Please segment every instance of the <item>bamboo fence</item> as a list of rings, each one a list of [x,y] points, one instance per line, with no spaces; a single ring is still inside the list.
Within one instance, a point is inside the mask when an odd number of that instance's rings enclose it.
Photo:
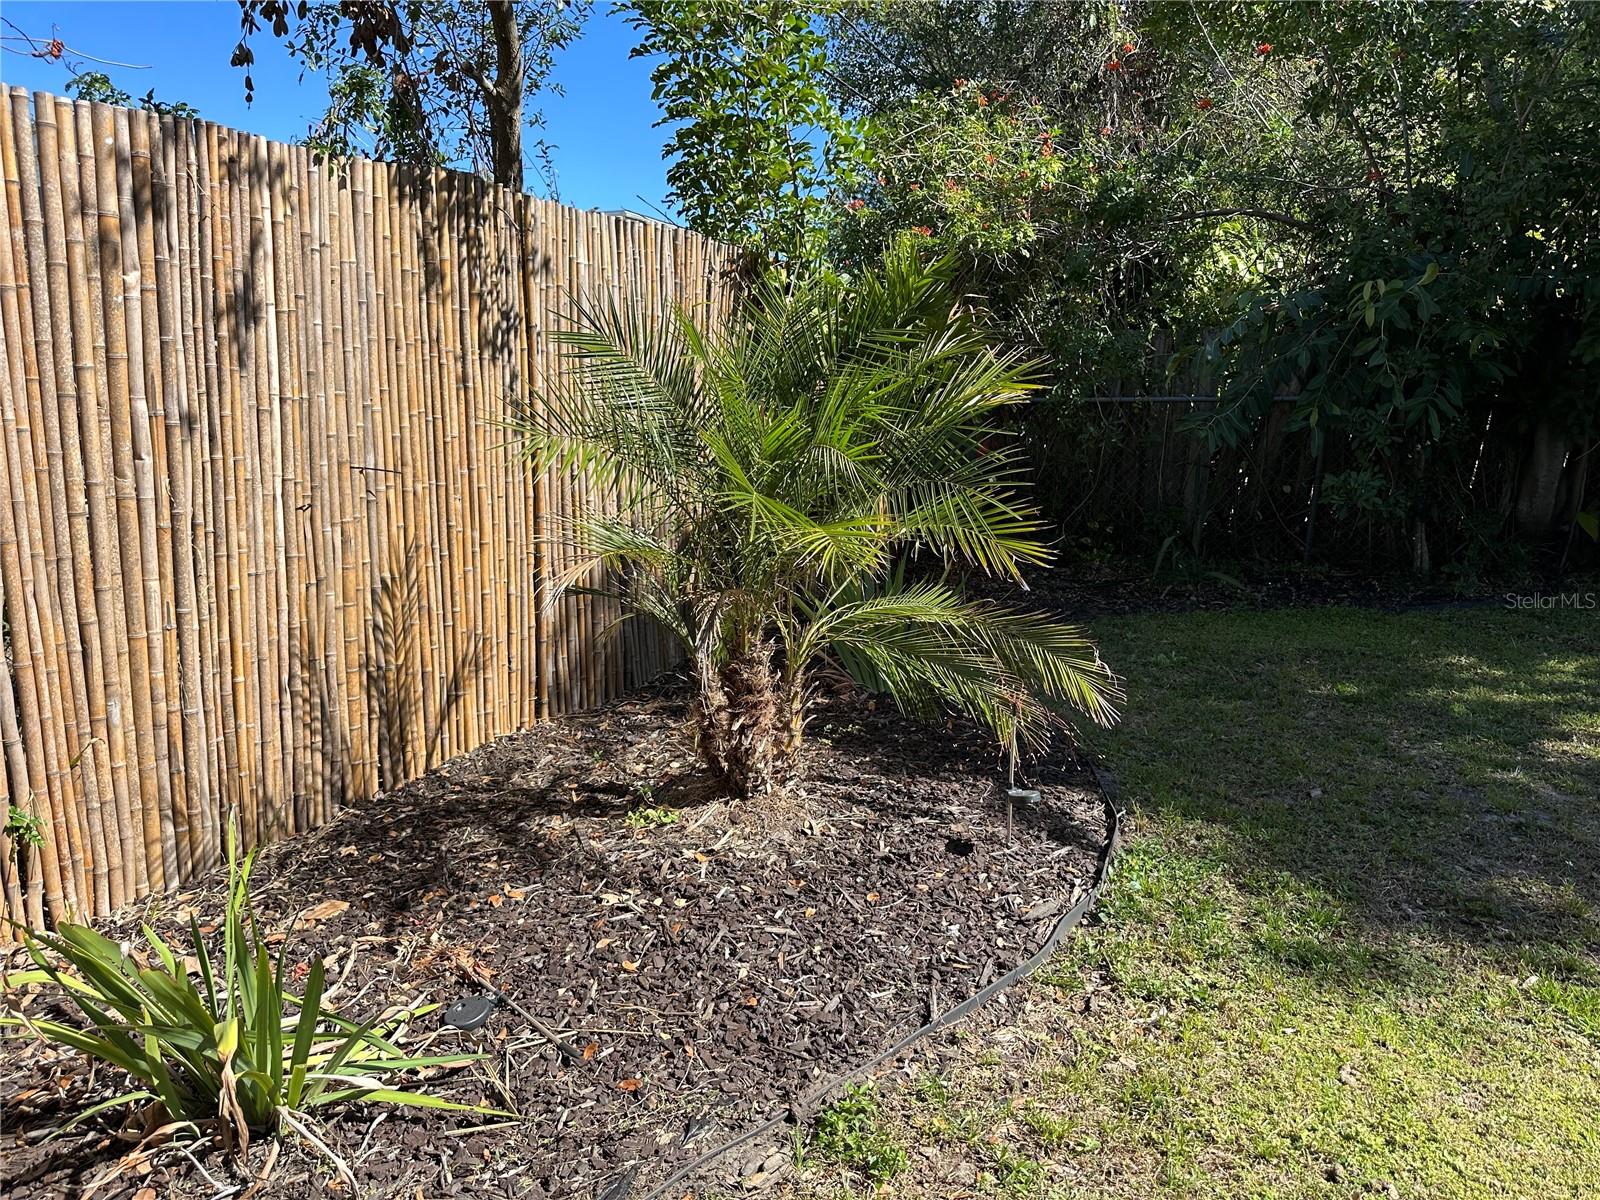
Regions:
[[[570,597],[546,612],[538,586],[565,565],[545,538],[577,508],[608,503],[568,475],[536,475],[517,461],[496,421],[557,365],[548,336],[580,294],[721,311],[728,251],[670,225],[562,207],[455,172],[364,161],[319,166],[308,150],[221,127],[9,89],[0,134],[5,193],[0,221],[0,598],[4,619],[0,719],[7,801],[40,822],[43,846],[0,844],[0,914],[33,927],[67,916],[90,918],[193,877],[218,863],[224,812],[235,807],[248,845],[287,837],[446,758],[547,716],[601,702],[669,661],[659,633],[632,624],[620,640],[598,637],[615,615],[599,597]]]

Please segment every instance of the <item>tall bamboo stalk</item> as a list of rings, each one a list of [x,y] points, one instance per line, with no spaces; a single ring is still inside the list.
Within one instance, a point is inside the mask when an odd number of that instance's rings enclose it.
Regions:
[[[35,461],[46,464],[44,483],[35,496],[47,506],[41,510],[50,588],[46,602],[54,617],[66,763],[80,802],[57,811],[57,834],[70,861],[83,916],[109,911],[100,791],[94,760],[86,756],[95,747],[86,690],[86,669],[81,632],[85,613],[77,594],[83,575],[73,564],[73,529],[80,506],[81,477],[69,481],[69,463],[61,432],[62,394],[73,395],[69,356],[57,334],[53,311],[65,311],[64,278],[51,272],[45,213],[50,197],[48,158],[54,154],[53,118],[30,131],[43,137],[48,154],[43,163],[33,137],[26,136],[27,96],[13,92],[13,112],[23,123],[16,139],[21,173],[21,210],[26,268],[31,279],[32,342],[37,359],[37,388],[30,388],[28,400],[38,402],[30,416]],[[42,107],[49,110],[49,101],[40,93]]]
[[[78,909],[78,892],[66,841],[64,809],[76,800],[64,767],[66,759],[63,723],[55,717],[61,693],[51,593],[47,583],[44,526],[34,500],[33,435],[29,413],[37,406],[39,367],[33,338],[22,333],[32,316],[21,199],[22,183],[18,140],[29,135],[26,92],[14,88],[7,98],[6,119],[0,121],[0,158],[5,180],[5,239],[0,248],[0,312],[8,351],[3,404],[5,478],[11,502],[9,512],[17,548],[16,572],[24,611],[24,621],[8,620],[16,663],[29,667],[34,687],[18,698],[26,714],[30,739],[37,753],[35,769],[44,775],[44,788],[33,793],[34,814],[47,830],[29,903],[31,910],[42,909],[41,898],[53,914]]]

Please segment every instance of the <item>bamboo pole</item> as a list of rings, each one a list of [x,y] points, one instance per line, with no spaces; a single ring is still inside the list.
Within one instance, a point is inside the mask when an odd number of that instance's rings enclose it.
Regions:
[[[442,541],[432,465],[431,418],[442,398],[438,375],[441,368],[435,325],[437,310],[437,252],[432,236],[434,201],[431,171],[406,167],[404,175],[411,201],[407,214],[405,247],[411,270],[411,293],[415,305],[412,332],[417,348],[417,366],[408,458],[414,479],[410,497],[422,536],[419,542],[420,561],[417,574],[419,596],[417,681],[414,695],[418,738],[414,754],[418,769],[424,769],[430,760],[433,715],[432,688],[439,673],[440,625],[440,591],[444,572],[438,549]]]
[[[0,655],[0,749],[3,753],[4,767],[0,772],[0,800],[8,814],[13,807],[32,816],[30,800],[33,787],[16,704],[16,685],[10,655]],[[12,922],[22,923],[29,919],[18,870],[26,867],[25,858],[18,853],[19,846],[7,832],[0,834],[0,914],[6,921],[0,928],[0,941],[15,941]],[[10,592],[6,584],[6,570],[0,570],[0,611],[9,616],[13,610],[7,603]],[[0,373],[4,373],[4,364],[0,362]],[[8,552],[0,547],[0,557]]]
[[[135,751],[139,783],[137,809],[147,865],[152,861],[172,862],[174,879],[181,870],[164,816],[168,779],[165,731],[155,718],[153,644],[160,631],[151,632],[141,559],[146,547],[141,531],[140,494],[135,482],[134,456],[143,443],[134,430],[127,308],[114,136],[114,110],[94,104],[78,124],[88,126],[92,174],[79,164],[86,209],[95,213],[95,236],[89,247],[90,260],[98,269],[95,347],[96,366],[104,362],[103,384],[97,386],[99,457],[102,470],[109,464],[114,513],[117,576],[112,582],[121,634],[127,647],[126,680],[134,727],[139,731]]]
[[[69,858],[84,916],[109,912],[100,795],[93,760],[85,757],[94,742],[88,704],[84,693],[85,665],[81,632],[84,614],[77,592],[81,576],[73,564],[73,518],[80,502],[74,495],[61,433],[62,392],[71,397],[71,370],[53,320],[53,311],[66,312],[67,302],[51,272],[45,214],[50,186],[46,161],[42,163],[31,133],[45,133],[47,150],[53,152],[53,118],[48,131],[28,128],[27,95],[13,93],[13,111],[19,123],[16,140],[22,183],[20,190],[26,269],[31,280],[32,338],[37,360],[37,386],[28,397],[38,403],[31,417],[35,459],[47,463],[46,487],[39,489],[44,524],[55,629],[67,771],[73,775],[79,802],[62,806],[57,833]],[[48,112],[50,106],[40,93],[41,106]]]
[[[290,799],[294,828],[309,829],[317,820],[314,812],[313,765],[319,724],[311,714],[306,675],[306,606],[304,579],[307,567],[306,540],[298,514],[307,501],[307,475],[303,459],[305,404],[304,375],[305,298],[300,266],[298,179],[294,168],[295,148],[268,143],[268,154],[278,281],[280,390],[279,431],[283,486],[282,537],[284,551],[283,600],[286,614],[285,651],[287,655],[286,692],[282,699],[290,742]]]
[[[117,110],[117,147],[125,145],[131,189],[123,196],[123,235],[132,234],[138,278],[131,271],[122,276],[138,294],[139,348],[130,360],[141,368],[144,415],[134,411],[134,451],[145,450],[144,458],[133,459],[140,468],[139,487],[150,499],[141,515],[141,532],[146,540],[146,599],[152,638],[157,638],[160,658],[152,660],[152,667],[160,667],[160,677],[151,674],[166,727],[166,759],[170,765],[170,818],[180,861],[187,873],[195,871],[194,830],[190,829],[189,796],[192,783],[187,775],[178,674],[178,640],[173,609],[173,534],[165,432],[166,420],[157,293],[155,289],[155,238],[150,157],[149,113]],[[118,165],[118,185],[123,182]]]
[[[7,668],[0,684],[0,734],[4,738],[7,769],[7,800],[29,816],[42,821],[40,801],[48,805],[45,750],[33,649],[40,644],[25,554],[11,504],[0,504],[0,607],[9,636],[10,654],[0,656]],[[5,846],[7,911],[12,919],[38,929],[43,925],[44,862],[39,849],[30,845],[23,853],[14,842]],[[0,204],[0,291],[3,328],[9,337],[13,328],[14,286],[10,271],[10,232],[6,204]],[[13,369],[21,367],[0,337],[0,418],[8,426],[22,380]],[[10,481],[9,427],[6,436],[0,436],[0,481]],[[28,878],[27,895],[11,869],[18,865]]]
[[[251,670],[254,686],[259,773],[253,795],[252,845],[267,842],[276,834],[277,805],[282,796],[276,611],[273,580],[272,510],[274,485],[270,459],[270,426],[272,405],[268,330],[271,324],[270,262],[262,220],[262,174],[253,136],[235,132],[230,137],[238,178],[239,217],[236,236],[245,331],[241,341],[245,356],[239,376],[246,400],[238,425],[245,473],[245,508],[247,528]]]
[[[139,767],[137,715],[132,704],[128,636],[115,496],[109,479],[114,476],[110,439],[104,304],[99,257],[97,186],[91,105],[57,102],[58,124],[66,150],[76,142],[76,163],[63,162],[69,276],[74,286],[71,298],[78,380],[79,422],[90,521],[94,587],[103,649],[110,752],[123,855],[129,855],[129,839],[146,862],[135,874],[133,894],[166,879],[159,857],[149,866],[150,838],[159,839],[159,831],[145,820]]]
[[[195,304],[203,353],[204,386],[197,426],[201,438],[201,503],[208,515],[203,548],[204,582],[197,585],[211,619],[207,630],[208,678],[218,713],[215,763],[217,787],[214,811],[242,811],[242,782],[245,774],[240,685],[234,670],[234,656],[239,638],[235,584],[230,568],[229,472],[222,411],[228,399],[229,373],[224,348],[228,324],[225,248],[226,230],[218,198],[218,137],[215,125],[196,124],[192,154],[196,231]]]
[[[0,300],[7,346],[21,353],[8,354],[7,388],[3,397],[7,480],[13,526],[18,542],[18,579],[22,589],[25,624],[9,623],[13,640],[26,630],[26,645],[35,649],[32,692],[20,696],[25,712],[31,703],[33,718],[28,723],[41,757],[46,788],[33,796],[45,833],[31,906],[52,912],[80,911],[78,885],[66,836],[65,809],[77,800],[66,770],[64,722],[56,716],[62,692],[54,607],[47,579],[46,529],[35,498],[34,436],[30,413],[37,408],[40,385],[38,356],[31,330],[33,307],[27,271],[19,140],[30,137],[27,93],[17,87],[9,92],[7,119],[0,121],[0,157],[5,179],[6,240],[0,248]]]
[[[250,616],[254,611],[253,591],[248,583],[246,471],[240,415],[246,403],[242,382],[248,337],[241,305],[249,302],[238,260],[240,183],[237,159],[229,131],[207,124],[206,129],[212,176],[215,305],[220,325],[218,361],[219,390],[215,416],[215,443],[218,462],[215,509],[224,532],[218,560],[219,577],[227,592],[229,630],[226,669],[233,698],[236,787],[234,795],[242,840],[253,846],[256,832],[256,796],[260,787],[261,740],[252,656],[258,652],[258,640]]]
[[[259,273],[255,276],[263,306],[260,330],[265,404],[258,412],[257,433],[261,466],[266,485],[262,495],[266,571],[265,576],[270,654],[264,657],[273,683],[271,707],[274,715],[273,787],[269,795],[272,826],[264,840],[275,840],[304,828],[294,821],[294,730],[291,704],[285,702],[284,685],[292,676],[290,647],[294,630],[289,604],[286,490],[292,485],[285,463],[283,426],[285,364],[283,347],[288,339],[282,223],[273,200],[280,186],[266,139],[253,135],[248,142],[259,233]]]
[[[175,812],[181,812],[189,862],[196,871],[210,863],[219,832],[208,808],[211,796],[210,743],[200,682],[203,666],[195,565],[195,492],[193,442],[185,433],[192,424],[192,390],[196,366],[182,335],[185,280],[182,268],[183,243],[180,233],[183,205],[176,178],[178,123],[170,116],[146,124],[159,135],[152,158],[152,268],[159,346],[160,438],[155,442],[163,456],[167,496],[166,549],[171,565],[163,575],[171,579],[171,630],[167,647],[176,685],[176,723],[181,735],[186,786],[175,800]]]
[[[76,185],[76,147],[62,142],[53,98],[39,92],[34,101],[54,357],[57,372],[55,426],[65,498],[79,644],[83,673],[78,690],[80,712],[88,715],[77,767],[89,785],[84,815],[89,840],[97,913],[110,910],[131,897],[127,870],[133,868],[131,832],[117,804],[111,770],[106,699],[108,691],[91,550],[88,489],[85,478],[78,387],[85,374],[77,368],[80,359],[92,356],[92,341],[83,328],[83,310],[74,304],[64,186]]]
[[[339,547],[335,527],[337,491],[334,487],[330,454],[333,437],[329,414],[332,385],[329,370],[326,262],[324,249],[325,171],[303,154],[298,162],[307,218],[303,239],[307,277],[306,293],[310,312],[307,352],[307,381],[309,394],[321,398],[308,414],[309,460],[312,464],[312,487],[306,515],[313,569],[308,591],[313,608],[308,652],[314,661],[319,725],[325,748],[321,819],[326,819],[348,792],[349,739],[340,698],[342,647],[334,612],[340,571]]]
[[[165,439],[165,395],[156,271],[156,227],[151,156],[151,114],[139,111],[117,112],[119,153],[123,144],[124,122],[131,189],[123,198],[124,210],[131,206],[131,223],[125,220],[124,233],[132,228],[139,272],[137,280],[145,413],[138,427],[139,441],[147,451],[142,480],[150,498],[149,528],[142,529],[146,539],[147,602],[153,629],[159,629],[162,673],[160,684],[171,776],[168,785],[169,816],[180,860],[194,870],[194,832],[187,797],[193,787],[183,733],[175,604],[175,568],[172,535],[171,491]],[[142,839],[136,852],[142,863],[148,852]]]
[[[408,706],[406,770],[409,775],[419,772],[427,736],[426,708],[422,701],[426,684],[431,639],[426,633],[431,604],[431,578],[423,567],[433,539],[420,445],[426,389],[425,354],[422,341],[423,281],[418,265],[420,195],[417,172],[404,164],[393,168],[393,220],[391,232],[396,263],[396,313],[402,345],[400,383],[403,412],[395,464],[403,471],[400,490],[403,536],[411,590],[412,651],[401,686]]]

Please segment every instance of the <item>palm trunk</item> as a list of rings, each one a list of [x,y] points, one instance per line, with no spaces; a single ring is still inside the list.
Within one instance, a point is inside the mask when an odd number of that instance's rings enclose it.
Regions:
[[[694,711],[695,730],[701,756],[740,800],[766,794],[788,781],[800,739],[801,721],[799,684],[774,669],[772,644],[764,642],[719,667],[703,663],[697,672],[699,692]]]

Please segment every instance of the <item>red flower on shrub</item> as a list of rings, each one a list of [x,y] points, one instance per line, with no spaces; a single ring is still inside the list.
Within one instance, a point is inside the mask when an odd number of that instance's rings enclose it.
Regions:
[[[865,207],[865,201],[860,198],[855,198],[848,202],[847,208],[851,211],[858,211]]]
[[[1122,65],[1119,59],[1113,58],[1107,61],[1105,69],[1109,71],[1119,71]]]
[[[1196,107],[1201,111],[1209,111],[1213,106],[1213,102],[1211,98],[1207,97],[1200,97],[1196,102]]]
[[[948,178],[944,181],[944,185],[947,191],[953,191],[958,190],[959,186],[957,182],[953,179]]]
[[[920,182],[913,181],[908,185],[910,190],[917,191],[921,189],[921,185]]]
[[[1135,53],[1136,48],[1132,42],[1125,42],[1122,47],[1122,51],[1124,55],[1130,55]]]
[[[931,227],[924,225],[915,227],[915,232],[922,236],[926,237],[931,235]]]
[[[1273,49],[1272,44],[1267,42],[1261,42],[1256,48],[1259,55],[1264,56],[1269,55]]]
[[[983,93],[979,93],[976,99],[977,104],[980,106],[987,106],[990,102],[989,96]]]

